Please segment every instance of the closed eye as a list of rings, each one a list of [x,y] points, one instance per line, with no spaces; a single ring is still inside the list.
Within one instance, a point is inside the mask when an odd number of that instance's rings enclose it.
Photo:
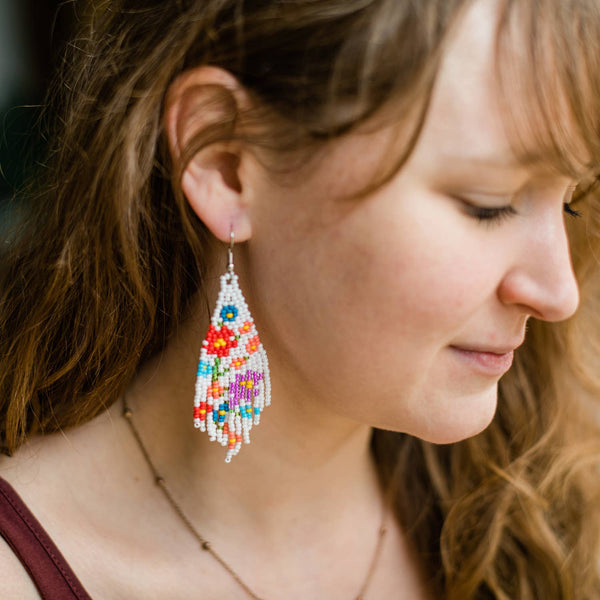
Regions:
[[[491,208],[489,207],[482,207],[469,204],[467,206],[467,213],[476,219],[481,222],[497,223],[518,214],[512,205]],[[568,202],[563,202],[563,208],[564,212],[574,218],[582,217],[582,213],[572,208]]]
[[[476,219],[481,222],[496,223],[500,222],[517,214],[517,212],[512,205],[510,205],[499,207],[482,207],[470,204],[467,204],[467,213]]]
[[[563,203],[564,212],[573,217],[581,217],[582,213],[571,208],[570,204],[565,202],[566,203]]]

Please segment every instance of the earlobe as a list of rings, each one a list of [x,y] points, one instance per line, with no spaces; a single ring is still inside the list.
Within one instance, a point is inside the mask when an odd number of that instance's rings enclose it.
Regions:
[[[219,240],[229,242],[232,226],[237,241],[245,241],[251,237],[251,224],[241,167],[244,151],[242,141],[232,141],[239,112],[247,98],[236,79],[226,71],[213,67],[203,66],[189,70],[178,77],[169,88],[165,104],[165,125],[174,166],[183,192],[191,208]]]

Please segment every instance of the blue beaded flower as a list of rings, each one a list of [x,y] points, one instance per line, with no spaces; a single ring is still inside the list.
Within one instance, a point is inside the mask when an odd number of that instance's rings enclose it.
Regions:
[[[200,361],[198,367],[197,375],[200,376],[210,377],[212,374],[212,366],[208,363],[204,361]]]
[[[233,305],[228,305],[223,307],[220,313],[220,316],[223,321],[227,321],[229,322],[233,321],[237,318],[238,312],[237,308]]]

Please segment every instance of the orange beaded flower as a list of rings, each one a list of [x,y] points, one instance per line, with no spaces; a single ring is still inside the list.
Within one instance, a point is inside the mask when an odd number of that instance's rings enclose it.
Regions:
[[[236,369],[238,369],[242,367],[246,362],[246,358],[244,357],[234,357],[231,362],[231,366]]]
[[[246,345],[246,349],[250,355],[257,351],[260,345],[260,341],[258,336],[253,336],[255,337],[250,338],[247,344]]]
[[[239,329],[239,334],[242,335],[249,333],[252,329],[253,324],[251,321],[247,321],[243,323],[243,324]]]
[[[219,386],[218,382],[214,381],[208,389],[207,392],[207,397],[213,397],[211,398],[216,399],[220,398],[224,391],[224,387],[220,386]]]

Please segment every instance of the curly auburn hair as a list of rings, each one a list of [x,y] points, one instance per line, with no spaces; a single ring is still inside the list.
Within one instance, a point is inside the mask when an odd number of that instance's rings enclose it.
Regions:
[[[5,454],[13,453],[28,437],[76,426],[93,418],[118,399],[142,363],[162,349],[196,293],[201,293],[213,242],[210,233],[186,205],[168,154],[163,125],[164,98],[171,81],[188,68],[207,63],[230,71],[264,108],[262,114],[242,115],[225,89],[215,89],[213,101],[222,107],[217,121],[188,140],[187,158],[213,142],[240,136],[239,121],[254,122],[243,133],[246,143],[292,157],[352,131],[394,100],[399,117],[412,106],[422,107],[415,131],[403,154],[381,179],[389,178],[408,156],[422,126],[446,39],[470,0],[300,0],[243,2],[239,0],[107,0],[98,2],[94,15],[71,46],[48,103],[58,114],[51,131],[47,161],[28,191],[29,216],[2,253],[0,301],[0,441]],[[600,206],[598,195],[581,185],[584,217],[568,225],[574,267],[582,294],[578,313],[564,323],[531,322],[526,343],[516,352],[514,367],[500,381],[498,412],[486,431],[461,443],[438,446],[401,434],[375,430],[372,444],[382,481],[393,496],[397,517],[416,549],[437,597],[449,600],[597,600],[600,596],[598,560],[600,529],[599,459],[600,339]],[[533,131],[539,152],[560,171],[580,177],[594,174],[600,162],[600,7],[595,0],[500,1],[497,46],[498,88],[509,108],[523,104],[510,121],[516,154],[525,159],[531,154],[523,130]],[[516,63],[509,50],[517,42],[527,49]]]

